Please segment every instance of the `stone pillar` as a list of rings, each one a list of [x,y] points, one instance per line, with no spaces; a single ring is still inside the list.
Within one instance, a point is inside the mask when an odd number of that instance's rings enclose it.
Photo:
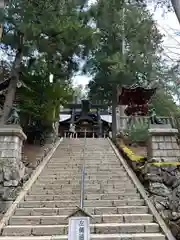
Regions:
[[[177,143],[177,136],[178,130],[171,127],[172,126],[168,124],[166,125],[151,125],[149,129],[148,149],[148,158],[150,159],[152,158],[158,161],[161,161],[162,159],[167,162],[175,162],[180,161],[180,149]]]
[[[120,132],[121,127],[120,120],[120,114],[119,105],[116,109],[116,115],[117,129],[117,134],[121,133]]]
[[[1,126],[0,129],[0,183],[4,185],[5,187],[12,186],[18,186],[18,185],[20,181],[23,177],[25,173],[25,167],[21,160],[22,158],[22,149],[23,141],[26,140],[26,136],[23,132],[20,126],[14,125],[9,125],[5,126]]]
[[[75,125],[74,124],[74,120],[75,114],[75,109],[73,107],[72,111],[71,120],[71,124]]]
[[[97,109],[98,125],[98,137],[102,137],[102,122],[99,109]]]
[[[117,119],[117,133],[119,133],[124,132],[122,131],[126,129],[127,122],[127,118],[128,119],[124,111],[125,111],[126,106],[122,105],[119,105],[117,108],[117,113],[116,111]]]

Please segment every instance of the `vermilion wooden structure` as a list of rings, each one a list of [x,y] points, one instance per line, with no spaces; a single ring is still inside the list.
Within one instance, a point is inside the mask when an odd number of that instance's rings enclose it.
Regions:
[[[156,92],[156,88],[145,88],[138,86],[134,86],[136,87],[122,87],[120,94],[119,92],[118,100],[118,104],[121,105],[126,105],[125,114],[128,116],[133,116],[137,115],[139,116],[143,116],[147,115],[149,108],[148,109],[148,104],[150,100],[155,93]]]

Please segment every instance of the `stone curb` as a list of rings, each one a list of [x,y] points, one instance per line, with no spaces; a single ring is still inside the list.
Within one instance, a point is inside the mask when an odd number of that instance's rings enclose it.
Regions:
[[[172,234],[170,230],[166,225],[164,221],[152,203],[149,199],[147,195],[143,186],[139,180],[136,175],[128,165],[124,159],[120,154],[117,148],[109,138],[108,139],[112,148],[119,160],[123,166],[139,192],[147,205],[150,211],[156,220],[163,232],[167,239],[168,240],[176,240],[174,236]]]
[[[7,225],[10,218],[13,214],[17,206],[20,202],[24,198],[26,194],[38,177],[46,165],[49,161],[56,150],[58,146],[59,146],[63,139],[64,138],[60,138],[55,144],[51,151],[46,155],[44,159],[40,164],[34,171],[30,178],[24,185],[18,196],[14,202],[12,204],[4,215],[0,222],[0,233],[1,233],[4,226]]]

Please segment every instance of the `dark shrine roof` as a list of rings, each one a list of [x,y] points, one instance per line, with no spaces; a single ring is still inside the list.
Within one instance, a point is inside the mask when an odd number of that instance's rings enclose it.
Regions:
[[[148,89],[147,87],[147,89],[137,86],[139,87],[128,88],[123,86],[120,95],[118,97],[118,103],[121,105],[132,105],[130,104],[137,105],[142,105],[148,103],[151,98],[154,94],[156,90],[156,88]]]
[[[78,122],[85,121],[95,123],[95,121],[89,116],[80,116],[76,122],[74,123],[80,123]]]

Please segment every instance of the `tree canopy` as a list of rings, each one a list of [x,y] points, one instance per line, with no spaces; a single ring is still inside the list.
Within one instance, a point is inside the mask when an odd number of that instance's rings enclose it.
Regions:
[[[153,97],[150,103],[150,107],[152,105],[155,109],[158,116],[168,116],[173,117],[178,116],[180,112],[177,105],[176,104],[171,94],[169,93],[165,93],[165,91],[161,89],[156,92],[156,93]]]
[[[4,107],[3,122],[7,119],[11,107],[14,101],[17,83],[19,80],[24,81],[27,87],[25,91],[21,96],[22,104],[21,102],[22,111],[29,111],[44,117],[44,110],[51,107],[46,104],[56,100],[57,107],[65,101],[72,92],[71,76],[78,70],[79,58],[83,58],[86,54],[87,50],[91,43],[92,28],[87,24],[88,20],[87,13],[83,10],[86,5],[86,0],[73,1],[69,0],[65,1],[47,0],[42,0],[38,1],[32,0],[10,0],[4,11],[1,11],[0,20],[4,23],[4,27],[1,48],[5,55],[9,57],[8,62],[10,66],[10,71],[9,75],[11,79]],[[54,83],[50,85],[48,77],[51,72],[54,76]],[[39,92],[43,93],[43,103]],[[41,99],[41,101],[36,100]],[[46,115],[48,114],[46,110]]]
[[[4,105],[4,112],[2,122],[6,121],[15,98],[16,88],[19,82],[23,82],[23,87],[18,90],[19,101],[18,102],[22,113],[27,114],[33,119],[51,123],[57,119],[59,115],[59,107],[68,101],[72,100],[73,96],[79,94],[81,98],[84,97],[80,85],[73,90],[72,77],[79,69],[79,64],[83,58],[85,61],[84,72],[90,74],[92,78],[88,85],[89,91],[89,96],[93,101],[102,100],[109,104],[116,101],[116,93],[117,87],[139,83],[145,86],[155,86],[162,87],[163,91],[159,95],[161,98],[165,94],[179,96],[179,91],[177,87],[177,81],[180,73],[178,65],[171,67],[161,60],[161,50],[162,36],[158,30],[152,16],[146,6],[145,1],[131,0],[125,3],[123,0],[99,0],[90,7],[87,0],[79,0],[75,1],[69,0],[64,1],[48,0],[9,0],[9,4],[0,14],[0,22],[3,22],[3,33],[0,50],[5,57],[0,66],[0,73],[1,79],[10,79],[10,82]],[[53,83],[49,83],[49,76],[52,72],[54,79]],[[173,99],[169,96],[170,106],[174,106]],[[157,98],[154,98],[154,105],[158,105],[155,102]]]
[[[98,93],[98,98],[100,97],[110,101],[112,100],[112,90],[113,86],[129,85],[133,83],[142,83],[147,85],[153,79],[158,67],[159,58],[158,54],[161,50],[161,35],[158,31],[150,13],[143,5],[136,3],[123,5],[123,1],[110,1],[100,0],[94,8],[93,12],[98,31],[94,34],[97,40],[97,43],[89,56],[87,66],[86,64],[86,69],[89,73],[94,75],[93,80],[89,82],[90,93],[90,97],[96,97],[96,93]],[[124,43],[124,53],[122,48],[123,46],[122,40]]]

